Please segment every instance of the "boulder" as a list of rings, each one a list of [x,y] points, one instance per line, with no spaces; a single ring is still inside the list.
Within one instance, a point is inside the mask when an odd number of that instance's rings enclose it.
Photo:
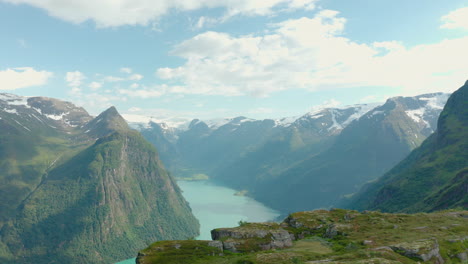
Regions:
[[[410,243],[406,242],[391,246],[390,247],[393,251],[404,256],[411,258],[417,259],[423,261],[428,261],[432,259],[436,264],[443,264],[444,261],[440,254],[439,249],[439,245],[437,240],[430,239],[421,240],[415,241]]]
[[[294,236],[277,224],[265,223],[259,224],[247,224],[244,226],[233,228],[224,228],[216,229],[211,231],[212,239],[216,241],[222,241],[223,249],[238,253],[243,252],[248,252],[264,250],[279,249],[290,247],[293,245]]]

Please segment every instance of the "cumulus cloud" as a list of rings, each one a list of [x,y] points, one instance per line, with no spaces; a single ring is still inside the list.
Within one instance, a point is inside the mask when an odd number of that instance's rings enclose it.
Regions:
[[[223,19],[221,18],[215,18],[211,17],[201,16],[193,26],[194,29],[201,29],[205,27],[214,25],[219,23],[223,21]]]
[[[80,87],[85,79],[86,79],[86,77],[82,72],[78,71],[73,71],[75,72],[67,72],[65,78],[66,83],[67,81],[68,86],[73,87]]]
[[[243,95],[266,96],[271,93],[288,89],[305,89],[311,91],[328,89],[362,87],[392,87],[400,89],[399,93],[407,95],[435,91],[450,91],[456,89],[468,74],[468,69],[465,64],[468,59],[468,53],[462,52],[468,45],[468,37],[446,40],[436,43],[419,45],[408,48],[402,43],[394,41],[379,42],[367,44],[356,42],[342,35],[347,21],[335,10],[323,10],[311,18],[305,17],[274,24],[269,32],[259,35],[234,36],[218,32],[205,32],[183,42],[174,47],[172,54],[186,60],[180,67],[156,69],[156,73],[159,78],[174,85],[168,92],[195,94],[213,94],[231,96]]]
[[[442,23],[441,28],[452,29],[461,29],[468,30],[468,7],[464,7],[451,12],[441,18]]]
[[[94,91],[95,91],[101,88],[102,86],[102,84],[98,82],[92,82],[89,84],[89,88]]]
[[[130,97],[140,98],[144,99],[151,98],[156,98],[161,96],[165,94],[164,90],[160,88],[149,88],[145,87],[143,88],[138,90],[132,89],[119,89],[118,92],[120,95],[124,95]]]
[[[134,71],[132,69],[127,67],[124,67],[120,69],[120,72],[130,74]]]
[[[12,90],[29,87],[45,85],[48,81],[53,75],[53,72],[43,71],[38,71],[31,67],[23,67],[19,68],[9,68],[5,70],[0,70],[0,90]]]
[[[143,79],[144,76],[140,74],[133,74],[127,79],[130,80],[134,81],[138,81],[142,79]]]
[[[203,8],[222,8],[226,10],[226,17],[237,15],[268,15],[273,13],[279,9],[313,9],[315,0],[227,0],[223,1],[211,0],[141,0],[137,1],[131,0],[107,1],[81,0],[79,1],[73,0],[0,0],[4,2],[16,4],[26,4],[46,10],[50,15],[69,22],[76,23],[82,23],[89,20],[94,21],[98,27],[113,27],[125,25],[147,25],[158,20],[172,10],[187,11],[197,10]]]
[[[143,75],[135,73],[136,74],[131,74],[131,75],[127,77],[111,76],[107,76],[102,79],[103,82],[115,82],[132,81],[139,81],[143,79],[144,77]]]
[[[104,77],[103,81],[106,82],[118,82],[125,81],[125,78],[113,76],[108,76]]]

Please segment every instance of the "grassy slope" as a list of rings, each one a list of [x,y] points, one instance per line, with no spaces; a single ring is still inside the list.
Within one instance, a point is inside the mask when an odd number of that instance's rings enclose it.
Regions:
[[[334,205],[344,195],[356,192],[365,183],[376,178],[395,165],[409,153],[414,146],[412,141],[416,140],[414,135],[417,134],[419,138],[425,137],[419,133],[419,129],[405,113],[403,107],[394,102],[388,102],[382,107],[388,107],[388,116],[380,115],[370,118],[366,116],[346,127],[331,148],[318,155],[310,157],[284,171],[276,178],[265,181],[257,187],[253,196],[262,202],[284,212],[328,207]]]
[[[3,240],[7,242],[16,255],[24,255],[23,261],[15,260],[14,263],[48,263],[53,260],[62,263],[107,263],[132,256],[137,249],[143,247],[150,241],[161,239],[178,239],[198,235],[198,221],[190,214],[190,210],[173,181],[167,174],[158,160],[156,150],[136,132],[128,131],[115,133],[99,140],[93,145],[49,173],[47,179],[26,201],[15,224],[3,232]]]
[[[467,188],[468,169],[468,128],[468,83],[452,95],[440,116],[437,131],[426,140],[419,148],[415,150],[404,160],[386,174],[377,182],[369,186],[352,199],[351,207],[358,209],[378,209],[391,212],[403,211],[407,212],[426,211],[455,207],[468,208],[468,204],[466,192]]]
[[[454,255],[468,250],[468,240],[449,242],[468,235],[467,212],[441,212],[429,214],[422,213],[413,215],[403,214],[388,214],[377,212],[360,213],[352,211],[336,209],[331,211],[315,211],[294,213],[289,215],[303,226],[295,228],[282,224],[290,233],[299,234],[309,230],[310,234],[301,239],[294,242],[293,247],[285,249],[242,253],[231,253],[225,250],[223,255],[219,255],[220,251],[216,248],[208,246],[206,241],[168,241],[156,242],[146,249],[141,251],[142,256],[138,258],[139,264],[154,264],[158,263],[173,264],[191,263],[196,264],[200,263],[208,264],[213,263],[237,264],[241,263],[256,264],[265,264],[308,263],[312,261],[326,260],[330,263],[415,263],[419,261],[401,255],[388,248],[380,248],[405,243],[412,245],[420,245],[425,238],[429,241],[437,238],[441,255],[447,263],[461,263]],[[331,239],[324,237],[327,226],[332,223],[338,228],[338,235]]]

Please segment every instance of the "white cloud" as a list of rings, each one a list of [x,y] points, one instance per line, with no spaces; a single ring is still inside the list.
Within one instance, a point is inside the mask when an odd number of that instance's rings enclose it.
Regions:
[[[83,0],[78,1],[74,0],[0,0],[0,1],[15,4],[28,4],[46,10],[50,15],[66,21],[79,24],[89,20],[95,21],[97,27],[113,27],[125,25],[148,25],[156,22],[163,16],[167,14],[170,10],[191,11],[203,8],[222,8],[226,10],[226,17],[237,15],[269,15],[280,9],[313,9],[316,0],[226,0],[222,1],[214,0],[160,0],[156,1],[152,0],[125,0],[113,1],[109,0],[105,1]]]
[[[120,69],[120,72],[130,74],[134,71],[132,69],[127,67],[124,67]]]
[[[48,81],[53,75],[53,72],[43,71],[38,71],[31,67],[22,67],[20,68],[9,68],[0,72],[0,90],[13,90],[28,87],[45,85]]]
[[[118,82],[125,81],[126,79],[121,77],[111,76],[107,76],[105,77],[104,77],[103,81],[106,82]]]
[[[223,19],[210,17],[202,16],[198,19],[198,20],[193,27],[195,29],[201,29],[205,27],[214,25],[223,21]]]
[[[91,82],[89,86],[90,89],[94,91],[95,91],[101,88],[102,86],[102,84],[98,82]]]
[[[152,98],[156,98],[161,96],[165,94],[164,90],[163,90],[156,88],[144,88],[139,90],[131,89],[120,89],[118,90],[119,94],[124,95],[131,97],[141,98],[143,99]]]
[[[138,81],[142,79],[143,79],[144,76],[140,74],[133,74],[127,79],[130,80],[134,81]]]
[[[82,89],[78,87],[72,87],[70,91],[69,92],[69,93],[71,96],[80,97],[84,94],[82,94]]]
[[[128,109],[128,112],[137,112],[142,111],[142,109],[138,107],[132,107]]]
[[[132,81],[139,81],[144,78],[144,76],[140,74],[134,73],[136,74],[131,74],[130,76],[126,77],[111,76],[107,76],[102,79],[103,82],[115,82]]]
[[[463,29],[468,30],[468,7],[464,7],[451,12],[441,18],[442,23],[441,28],[452,29]]]
[[[468,45],[468,37],[446,40],[436,43],[419,45],[408,48],[402,43],[394,41],[378,42],[370,44],[362,44],[342,36],[347,21],[337,11],[323,10],[314,17],[289,20],[273,25],[270,32],[258,35],[233,36],[225,33],[213,32],[202,33],[175,46],[171,53],[186,60],[183,65],[173,68],[160,68],[155,71],[158,77],[174,85],[166,92],[193,94],[212,94],[230,96],[246,95],[259,96],[267,96],[271,93],[289,89],[305,89],[311,91],[341,88],[368,87],[393,87],[399,89],[398,93],[406,95],[439,91],[452,91],[467,79],[468,71],[466,64],[468,53],[464,51]]]
[[[65,78],[65,80],[68,84],[68,86],[73,87],[80,87],[85,79],[86,79],[86,76],[82,73],[79,71],[75,71],[73,72],[67,72]]]
[[[336,108],[340,106],[341,104],[341,102],[335,99],[331,99],[323,102],[322,104],[313,106],[311,109],[312,113],[314,111],[320,111],[326,108]]]

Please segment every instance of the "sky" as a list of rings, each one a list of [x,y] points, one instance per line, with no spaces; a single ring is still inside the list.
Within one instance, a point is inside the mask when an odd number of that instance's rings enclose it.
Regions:
[[[353,0],[65,0],[0,0],[0,91],[26,96],[45,96],[67,100],[84,107],[95,116],[113,104],[128,121],[143,121],[151,116],[154,120],[172,123],[194,118],[207,119],[241,116],[259,119],[302,115],[318,107],[336,107],[360,103],[381,102],[392,96],[407,96],[436,92],[452,92],[464,84],[468,77],[468,0]]]

